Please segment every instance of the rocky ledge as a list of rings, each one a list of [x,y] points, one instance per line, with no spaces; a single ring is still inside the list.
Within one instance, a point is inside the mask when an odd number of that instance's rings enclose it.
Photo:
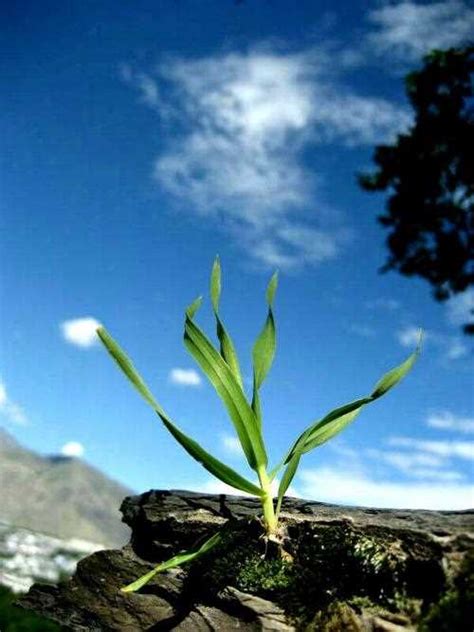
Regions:
[[[99,551],[80,561],[73,579],[57,586],[35,585],[19,604],[59,623],[66,631],[118,631],[125,632],[170,630],[193,631],[258,630],[369,631],[445,630],[451,632],[471,631],[474,614],[474,511],[425,511],[349,508],[293,499],[286,499],[282,513],[286,555],[282,556],[271,550],[263,551],[257,501],[249,498],[174,491],[151,491],[143,495],[125,498],[122,507],[123,521],[133,529],[130,543],[120,550]],[[121,593],[120,588],[177,552],[194,547],[199,540],[210,536],[226,524],[223,544],[189,566],[159,574],[138,593]]]

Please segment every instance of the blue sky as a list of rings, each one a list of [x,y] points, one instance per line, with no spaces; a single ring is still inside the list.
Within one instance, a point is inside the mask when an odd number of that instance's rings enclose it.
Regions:
[[[410,125],[411,112],[403,93],[403,77],[428,49],[460,44],[474,29],[474,11],[461,1],[339,3],[248,0],[244,2],[165,0],[118,4],[114,2],[27,2],[3,7],[2,107],[0,112],[4,139],[1,206],[1,423],[25,445],[42,453],[76,454],[138,491],[154,488],[223,489],[183,452],[120,375],[91,333],[96,322],[103,323],[128,351],[166,410],[183,429],[236,469],[247,470],[219,400],[182,346],[183,308],[200,293],[207,294],[210,268],[217,252],[223,265],[222,315],[237,344],[246,377],[251,377],[250,350],[265,318],[264,289],[272,270],[280,269],[280,285],[275,307],[278,330],[278,356],[262,393],[267,443],[275,462],[303,428],[334,407],[368,393],[382,373],[401,361],[414,347],[417,328],[424,327],[427,341],[415,369],[398,388],[366,410],[340,437],[305,457],[294,483],[294,493],[310,498],[352,504],[458,509],[473,505],[472,475],[474,419],[472,389],[472,343],[458,328],[474,299],[471,291],[445,305],[433,302],[429,287],[420,281],[376,272],[385,260],[384,233],[375,220],[385,200],[358,190],[355,173],[370,167],[373,145],[389,140]],[[209,333],[214,329],[208,304],[198,320]]]

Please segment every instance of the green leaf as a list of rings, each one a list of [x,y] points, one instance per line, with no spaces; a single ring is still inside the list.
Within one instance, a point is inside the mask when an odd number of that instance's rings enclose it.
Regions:
[[[100,338],[111,355],[128,378],[139,392],[155,411],[161,419],[167,429],[189,454],[220,480],[242,491],[259,496],[261,492],[260,488],[249,481],[207,452],[195,441],[184,434],[172,421],[154,398],[143,380],[136,370],[128,357],[118,344],[102,326],[98,331]]]
[[[195,314],[201,306],[202,304],[202,296],[198,296],[189,307],[186,310],[186,314],[189,318],[193,318]]]
[[[260,399],[258,391],[255,385],[255,379],[254,377],[253,392],[251,406],[255,416],[259,430],[262,432],[262,413]]]
[[[211,274],[211,282],[210,287],[211,301],[215,312],[218,313],[219,309],[219,303],[221,291],[221,272],[220,261],[218,256],[216,256],[212,269]]]
[[[311,444],[313,448],[327,441],[341,431],[346,425],[351,422],[364,405],[373,400],[369,397],[359,399],[335,409],[309,427],[296,441],[285,462],[289,462],[293,454],[297,452],[301,454],[309,451],[308,445]]]
[[[419,353],[419,344],[416,351],[407,358],[402,364],[385,374],[377,383],[371,395],[353,401],[333,410],[324,417],[307,428],[298,438],[283,460],[270,474],[270,479],[273,479],[282,464],[288,464],[279,487],[277,506],[277,515],[281,506],[282,499],[296,472],[301,456],[326,442],[340,432],[357,417],[363,407],[383,395],[401,380],[412,367]]]
[[[255,343],[253,350],[254,379],[256,390],[260,388],[270,369],[274,358],[276,346],[276,335],[274,317],[270,307],[269,312],[264,327],[261,332]]]
[[[266,452],[254,413],[248,403],[244,394],[231,369],[200,329],[188,316],[185,322],[185,333],[184,340],[188,349],[206,374],[219,396],[225,404],[238,435],[244,452],[251,467],[256,470],[260,466],[267,465]]]
[[[230,336],[226,330],[224,325],[219,315],[219,303],[221,291],[221,270],[219,258],[217,256],[212,267],[210,287],[211,300],[216,321],[216,330],[220,345],[220,352],[223,359],[227,362],[241,388],[243,388],[243,383],[237,354],[234,345]],[[192,315],[189,317],[192,319]]]
[[[147,386],[133,365],[130,359],[106,330],[102,325],[97,330],[97,334],[111,356],[126,376],[144,399],[156,410],[161,409],[153,397]]]
[[[167,419],[163,419],[163,423],[174,437],[193,458],[199,462],[202,466],[219,479],[235,488],[253,495],[260,497],[262,493],[260,488],[243,477],[235,471],[217,459],[207,452],[194,440],[185,435],[179,428]]]
[[[302,453],[296,452],[289,461],[279,485],[277,499],[276,514],[277,520],[279,515],[283,498],[287,491],[294,477],[300,462],[301,454]]]
[[[350,412],[342,415],[334,419],[330,422],[321,421],[309,436],[303,446],[302,453],[305,453],[326,442],[344,429],[347,425],[353,421],[360,412],[363,405]]]
[[[219,544],[222,538],[221,533],[217,533],[207,540],[195,551],[179,554],[160,564],[153,569],[130,584],[121,589],[122,592],[134,592],[138,590],[148,583],[154,576],[160,572],[174,568],[190,562],[202,556],[207,553],[218,544]]]
[[[278,272],[275,272],[272,276],[267,288],[266,295],[267,302],[270,307],[272,307],[278,283]]]
[[[402,364],[388,372],[378,381],[371,395],[354,401],[350,403],[335,409],[329,413],[322,419],[316,422],[307,429],[297,440],[286,458],[285,463],[288,463],[295,453],[299,453],[303,454],[324,443],[337,434],[353,421],[364,406],[385,394],[389,390],[401,380],[412,367],[419,353],[419,344],[416,351],[407,358]]]
[[[379,380],[375,386],[371,396],[374,400],[382,396],[394,386],[410,371],[420,352],[422,337],[422,332],[420,332],[420,338],[416,350],[401,364],[388,372]]]
[[[243,388],[243,383],[241,375],[240,367],[236,351],[234,345],[221,320],[218,314],[215,312],[217,336],[220,342],[220,351],[221,355],[228,365],[233,373],[240,387]]]
[[[252,407],[259,423],[261,429],[261,412],[258,392],[270,369],[274,359],[276,347],[276,331],[274,318],[272,308],[278,281],[278,276],[275,272],[268,285],[266,293],[267,301],[269,308],[267,317],[263,328],[255,343],[253,350],[253,388]]]

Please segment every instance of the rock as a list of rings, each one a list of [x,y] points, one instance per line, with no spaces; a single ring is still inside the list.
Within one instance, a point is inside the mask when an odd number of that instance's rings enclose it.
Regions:
[[[122,505],[123,520],[132,530],[131,542],[120,550],[100,551],[80,561],[73,579],[57,586],[36,585],[20,601],[21,606],[35,611],[74,631],[203,630],[300,630],[374,632],[414,631],[424,618],[443,617],[455,609],[457,625],[442,629],[461,630],[469,605],[469,583],[474,563],[474,511],[435,512],[350,508],[292,499],[285,500],[282,513],[285,552],[294,560],[290,563],[269,550],[266,558],[262,559],[261,525],[254,517],[260,511],[255,499],[221,495],[206,495],[187,492],[151,491],[140,496],[126,498]],[[159,574],[138,593],[121,593],[120,588],[177,552],[194,547],[197,540],[209,537],[226,524],[224,545],[186,567]],[[463,586],[461,596],[457,586]]]

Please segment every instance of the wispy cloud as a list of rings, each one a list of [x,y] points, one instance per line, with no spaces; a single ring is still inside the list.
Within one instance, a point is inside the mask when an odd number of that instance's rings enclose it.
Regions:
[[[397,331],[397,339],[401,346],[409,348],[415,346],[419,342],[420,334],[420,328],[413,326],[407,326]],[[427,336],[425,332],[425,340]]]
[[[422,440],[410,437],[388,437],[375,448],[355,449],[338,440],[331,446],[336,458],[329,464],[317,469],[302,470],[296,486],[304,495],[328,501],[369,506],[438,509],[460,509],[472,506],[474,487],[469,482],[465,470],[465,462],[474,459],[474,444],[462,441],[450,441]],[[317,479],[320,491],[316,488]]]
[[[202,383],[200,375],[193,369],[173,368],[169,374],[169,381],[173,384],[181,386],[197,387]]]
[[[64,339],[69,343],[82,348],[89,348],[98,343],[98,337],[96,331],[100,324],[95,318],[87,316],[64,321],[60,325],[60,330]]]
[[[83,456],[84,452],[84,447],[81,443],[74,441],[70,441],[63,445],[61,449],[61,453],[63,456],[79,458]]]
[[[459,0],[447,0],[439,2],[419,3],[408,1],[387,4],[369,11],[368,20],[372,27],[367,37],[367,43],[376,54],[386,56],[402,62],[416,62],[426,53],[434,49],[443,49],[459,45],[471,39],[474,31],[474,9],[466,3]]]
[[[401,451],[391,450],[371,449],[366,451],[366,455],[377,460],[377,463],[387,465],[406,476],[417,479],[444,481],[462,480],[464,477],[460,472],[448,466],[445,457],[430,453],[418,451]]]
[[[446,307],[447,309],[447,317],[449,322],[454,325],[463,325],[474,319],[474,288],[470,288],[462,293],[453,296],[448,302]]]
[[[334,143],[349,146],[373,143],[392,136],[409,124],[410,117],[404,109],[381,98],[356,94],[337,79],[327,54],[320,50],[311,50],[298,53],[281,53],[267,46],[244,53],[228,53],[200,59],[168,59],[151,75],[126,69],[126,78],[140,90],[142,100],[162,115],[174,130],[173,140],[155,162],[154,175],[160,186],[175,198],[195,210],[205,221],[218,220],[255,259],[264,264],[289,269],[304,265],[314,265],[335,257],[350,235],[318,199],[321,177],[310,172],[304,165],[303,155],[306,147]]]
[[[474,487],[466,483],[443,482],[441,483],[408,481],[398,482],[388,479],[377,479],[366,473],[361,472],[357,469],[353,471],[348,468],[343,469],[328,467],[321,467],[314,469],[305,469],[300,472],[297,485],[300,492],[305,498],[344,504],[388,508],[437,509],[465,509],[471,507],[473,501]]]
[[[469,352],[468,348],[464,341],[457,337],[449,336],[451,337],[446,337],[441,341],[445,349],[445,355],[446,359],[451,360],[457,360],[466,356]]]
[[[389,437],[388,444],[394,446],[404,447],[439,456],[450,458],[450,457],[468,460],[474,460],[474,442],[451,440],[423,440],[410,437]]]
[[[448,411],[440,411],[442,412],[433,413],[429,415],[426,421],[427,426],[441,430],[457,432],[467,434],[474,433],[474,417],[466,417],[458,416]]]
[[[424,346],[429,345],[437,349],[442,360],[447,362],[456,361],[468,355],[469,349],[467,345],[461,337],[456,335],[455,336],[431,330],[429,331],[423,330],[423,342]],[[402,347],[410,348],[417,344],[420,332],[420,328],[412,325],[407,325],[397,331],[396,336],[399,343]]]
[[[28,424],[28,419],[26,414],[21,406],[10,398],[7,391],[6,386],[3,381],[0,380],[0,414],[8,421],[17,425],[24,425]]]

